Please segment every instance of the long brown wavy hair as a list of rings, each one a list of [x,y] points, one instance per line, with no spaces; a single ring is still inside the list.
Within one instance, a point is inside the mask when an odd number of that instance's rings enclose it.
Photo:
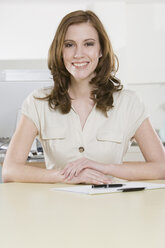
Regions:
[[[118,69],[119,64],[117,56],[114,53],[108,36],[101,22],[94,12],[88,10],[86,11],[79,10],[70,13],[65,16],[62,20],[57,29],[56,33],[49,50],[48,59],[48,67],[50,70],[53,77],[54,86],[50,94],[42,99],[44,100],[48,100],[49,106],[53,109],[59,108],[61,112],[65,114],[69,112],[71,108],[71,99],[68,93],[68,88],[70,84],[70,74],[65,67],[63,60],[62,51],[64,43],[65,36],[69,26],[74,24],[78,24],[88,22],[97,30],[100,44],[101,48],[102,56],[99,60],[98,64],[95,70],[95,76],[90,82],[92,85],[91,99],[96,103],[96,107],[105,113],[111,108],[113,107],[113,93],[122,89],[122,86],[119,79],[116,78],[115,75]]]

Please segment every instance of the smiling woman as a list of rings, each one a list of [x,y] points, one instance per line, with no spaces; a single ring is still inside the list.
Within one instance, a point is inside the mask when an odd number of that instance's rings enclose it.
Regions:
[[[91,86],[90,95],[94,102],[97,102],[97,108],[105,112],[112,107],[113,101],[112,93],[121,89],[120,79],[119,81],[115,76],[118,66],[118,60],[114,52],[108,36],[99,18],[91,11],[76,11],[70,13],[63,18],[57,30],[49,51],[48,64],[49,68],[51,71],[55,84],[54,89],[48,99],[51,107],[59,107],[63,113],[69,113],[71,106],[70,95],[67,93],[72,79],[72,84],[74,78],[70,70],[83,75],[85,72],[89,76],[88,85]],[[77,67],[85,61],[86,65],[83,65],[85,70],[76,70],[75,63],[76,62]],[[69,66],[69,70],[65,67]],[[108,96],[105,98],[105,94]]]
[[[3,178],[4,182],[13,181],[29,182],[70,183],[102,184],[112,182],[111,176],[129,180],[148,179],[160,179],[165,178],[165,153],[162,145],[151,125],[143,103],[137,96],[135,92],[123,89],[121,83],[115,76],[118,66],[118,61],[113,51],[110,41],[104,28],[98,17],[92,11],[83,11],[79,10],[68,14],[61,21],[49,50],[48,62],[48,66],[52,74],[54,83],[53,87],[45,89],[40,89],[33,92],[24,100],[22,107],[22,117],[15,133],[10,143],[3,167]],[[26,165],[26,161],[31,145],[37,135],[43,147],[46,165],[46,169],[30,167]],[[135,138],[141,149],[146,161],[142,163],[135,162],[123,163],[123,158],[133,138]]]
[[[88,83],[95,76],[94,72],[97,66],[99,59],[102,55],[101,54],[101,49],[98,34],[97,32],[90,23],[83,23],[79,24],[71,25],[68,29],[66,33],[63,50],[63,55],[64,65],[71,75],[71,77],[76,79],[77,81],[79,80],[84,81],[85,79]]]

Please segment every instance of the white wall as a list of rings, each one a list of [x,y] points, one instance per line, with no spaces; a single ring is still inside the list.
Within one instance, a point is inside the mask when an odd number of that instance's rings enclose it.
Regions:
[[[165,26],[165,3],[155,3],[149,4],[143,3],[145,4],[127,4],[127,13],[126,17],[127,22],[126,43],[127,65],[126,81],[129,83],[135,82],[136,83],[165,82]]]
[[[112,41],[115,51],[119,57],[121,65],[122,64],[123,52],[125,45],[125,2],[104,0],[104,1],[85,0],[81,2],[72,0],[68,1],[63,0],[61,1],[53,0],[55,1],[36,1],[0,0],[0,26],[1,34],[0,57],[0,61],[9,60],[11,69],[11,60],[21,60],[25,65],[24,67],[29,67],[29,63],[33,60],[46,60],[47,58],[48,51],[57,27],[62,18],[67,13],[79,9],[90,9],[96,12],[102,20]],[[122,77],[124,67],[121,66],[119,72],[119,76]],[[15,64],[14,67],[18,67]]]
[[[4,1],[1,3],[0,1],[0,24],[1,36],[0,55],[0,59],[10,59],[8,60],[17,59],[42,59],[47,58],[47,52],[54,35],[56,29],[62,17],[67,13],[74,10],[80,9],[84,9],[85,5],[82,3],[73,3],[69,1],[64,4],[61,4],[61,1],[43,2],[44,1],[39,2],[23,1],[22,3],[13,0],[13,2]]]
[[[85,0],[81,2],[74,0],[67,1],[65,0],[57,1],[59,0],[31,0],[27,1],[23,0],[0,0],[0,7],[0,67],[2,61],[9,60],[23,60],[30,61],[38,59],[46,61],[47,57],[48,49],[50,45],[56,29],[62,17],[68,12],[79,9],[90,9],[95,11],[103,22],[112,42],[115,52],[119,58],[120,62],[119,76],[125,84],[130,83],[165,82],[165,72],[164,68],[165,60],[165,8],[165,1],[158,1],[154,0],[150,1],[124,0],[117,1],[113,0]]]
[[[126,73],[125,61],[126,57],[126,35],[127,31],[126,22],[126,17],[127,5],[124,0],[119,2],[117,1],[110,2],[110,1],[103,0],[101,1],[96,2],[93,6],[93,10],[99,17],[103,23],[108,34],[113,47],[114,51],[118,58],[120,63],[120,66],[117,75],[118,79],[119,77],[123,83],[126,83],[125,77]]]

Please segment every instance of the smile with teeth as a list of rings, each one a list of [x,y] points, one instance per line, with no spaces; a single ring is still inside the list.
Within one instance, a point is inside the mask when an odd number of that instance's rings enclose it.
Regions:
[[[80,68],[85,66],[89,64],[89,62],[84,62],[80,63],[72,63],[73,66],[78,67]]]

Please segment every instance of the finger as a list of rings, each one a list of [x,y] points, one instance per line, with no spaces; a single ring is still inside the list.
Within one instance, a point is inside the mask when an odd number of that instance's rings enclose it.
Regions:
[[[101,181],[106,184],[111,183],[112,183],[111,179],[110,179],[102,173],[99,172],[94,170],[91,170],[91,172],[95,178],[99,179]]]
[[[75,176],[77,176],[83,169],[88,168],[88,165],[87,160],[82,161],[78,166],[77,165]]]
[[[64,175],[67,179],[68,178],[70,177],[70,178],[74,176],[76,170],[76,166],[73,162],[72,164],[73,165],[69,167],[66,171]]]
[[[78,176],[82,171],[83,170],[87,168],[91,168],[89,165],[89,160],[88,159],[84,159],[84,160],[80,162],[77,166],[76,170],[75,171],[75,176]]]
[[[88,165],[86,161],[85,161],[77,167],[75,173],[76,178],[82,171],[83,170],[87,168],[91,168],[92,167],[88,167]]]
[[[64,168],[61,170],[63,175],[64,174],[65,174],[68,169],[69,169],[72,164],[73,163],[70,163],[66,165],[65,168]]]
[[[87,183],[94,184],[98,184],[96,185],[103,184],[108,184],[102,181],[103,180],[95,179],[91,179],[91,178],[87,180],[89,182]]]
[[[91,184],[97,185],[104,184],[100,181],[96,180],[92,179],[94,180],[88,182]]]
[[[75,175],[75,173],[76,169],[74,167],[70,172],[70,174],[68,176],[69,179],[72,179]]]
[[[81,162],[85,159],[83,158],[79,158],[81,159],[76,159],[78,160],[73,161],[66,165],[66,166],[63,170],[63,174],[66,174],[67,175],[71,169],[72,168],[75,166],[77,167],[80,163],[81,165]]]
[[[72,170],[72,168],[68,168],[65,173],[64,176],[66,178],[68,178],[69,177]]]
[[[84,159],[82,162],[81,160],[77,167],[75,176],[77,176],[82,170],[86,168],[90,168],[104,174],[101,170],[100,165],[98,165],[95,161],[95,163],[93,162],[92,164],[92,161],[88,159]]]
[[[91,169],[91,173],[92,173],[96,176],[98,176],[106,180],[108,179],[109,181],[109,179],[106,175],[101,172],[98,171],[94,169]]]
[[[61,175],[64,175],[65,174],[65,170],[63,170],[65,169],[61,170]]]
[[[99,183],[107,184],[110,183],[109,179],[101,176],[97,174],[93,173],[89,174],[88,172],[87,177],[88,179],[97,181],[99,185]]]
[[[71,166],[70,164],[70,167],[66,169],[64,174],[65,178],[69,177],[70,173],[72,170],[73,167],[74,169],[73,165]]]
[[[70,177],[68,176],[72,177],[74,176],[78,168],[85,163],[84,160],[86,159],[82,158],[80,159],[79,159],[73,162],[65,168],[64,175],[66,177]]]

